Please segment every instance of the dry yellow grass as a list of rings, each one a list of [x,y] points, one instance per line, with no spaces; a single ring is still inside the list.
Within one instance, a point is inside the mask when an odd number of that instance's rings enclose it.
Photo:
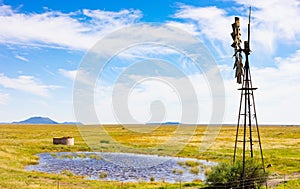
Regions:
[[[0,125],[0,188],[56,188],[59,180],[61,188],[120,188],[122,184],[124,188],[128,187],[137,188],[153,188],[162,186],[170,188],[178,188],[178,184],[170,184],[153,182],[149,183],[126,183],[99,181],[89,181],[85,180],[81,177],[74,175],[67,176],[26,171],[24,167],[30,164],[36,164],[38,161],[36,154],[46,152],[73,151],[89,151],[91,150],[84,140],[76,125]],[[300,127],[284,126],[260,126],[262,145],[266,164],[272,163],[271,171],[281,174],[290,174],[300,171]],[[145,153],[158,153],[150,150],[154,147],[166,141],[176,131],[176,126],[164,126],[152,128],[151,132],[141,134],[133,131],[145,126],[134,125],[135,128],[126,127],[115,125],[105,125],[105,129],[111,137],[110,140],[103,140],[99,149],[102,151],[114,151],[116,152],[124,150],[115,146],[116,142],[132,148],[130,152]],[[208,141],[203,141],[206,126],[198,126],[193,135],[182,151],[175,155],[183,157],[195,157],[201,159],[206,159],[216,161],[231,161],[232,159],[236,128],[228,126],[222,127],[220,132],[216,140]],[[52,137],[71,136],[75,138],[75,146],[52,145]],[[101,133],[94,133],[98,126],[80,126],[85,127],[88,132],[94,134],[101,138]],[[187,133],[183,131],[176,136],[178,140],[173,145],[180,145]],[[211,145],[209,149],[200,153],[199,148],[202,142],[206,142]],[[170,154],[172,146],[169,148],[159,149],[159,154]],[[97,136],[95,139],[99,144],[101,139]]]

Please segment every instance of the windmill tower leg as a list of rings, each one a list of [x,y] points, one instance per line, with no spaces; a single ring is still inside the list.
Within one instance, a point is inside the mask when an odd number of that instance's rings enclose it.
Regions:
[[[243,164],[241,178],[241,184],[242,188],[245,188],[245,185],[249,185],[249,182],[245,183],[246,179],[245,167],[247,157],[254,158],[254,152],[253,147],[255,142],[258,142],[261,159],[262,170],[263,169],[265,173],[263,153],[262,148],[259,129],[257,118],[253,91],[258,88],[253,88],[251,78],[250,70],[247,55],[244,70],[244,75],[242,87],[238,90],[241,90],[241,95],[239,109],[238,120],[236,132],[234,152],[233,162],[235,162],[237,158],[238,142],[242,142],[242,162]],[[257,136],[254,136],[258,139],[253,141],[253,132],[256,131]],[[247,146],[249,143],[249,148],[247,151]]]

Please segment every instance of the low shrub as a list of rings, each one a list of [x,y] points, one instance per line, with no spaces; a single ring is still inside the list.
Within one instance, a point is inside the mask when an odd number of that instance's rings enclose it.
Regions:
[[[209,173],[206,181],[209,185],[213,187],[234,188],[242,188],[244,185],[244,188],[255,188],[260,186],[264,184],[267,180],[267,178],[269,174],[268,172],[265,173],[263,168],[261,164],[258,163],[252,159],[248,159],[245,163],[245,173],[244,182],[242,179],[243,168],[243,164],[242,161],[237,161],[233,164],[227,163],[221,163],[218,165],[212,168],[211,172]]]

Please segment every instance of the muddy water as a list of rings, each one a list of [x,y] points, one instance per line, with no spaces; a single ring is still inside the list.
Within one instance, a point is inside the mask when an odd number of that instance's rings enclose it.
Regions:
[[[44,153],[38,154],[39,158],[39,164],[27,166],[26,169],[42,172],[62,174],[65,171],[72,172],[72,174],[85,176],[86,179],[103,180],[110,180],[128,182],[149,181],[154,179],[155,181],[176,182],[182,181],[187,182],[192,181],[196,179],[205,180],[205,176],[204,173],[206,168],[215,165],[216,163],[200,160],[188,158],[182,158],[151,155],[146,155],[123,153],[109,153],[87,152],[79,152],[75,153],[69,152],[61,152],[57,153]],[[188,161],[199,165],[193,167],[186,165]],[[191,171],[194,170],[199,170],[199,172]]]

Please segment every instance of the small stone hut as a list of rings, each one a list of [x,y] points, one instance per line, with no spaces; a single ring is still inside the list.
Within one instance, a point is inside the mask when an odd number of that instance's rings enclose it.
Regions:
[[[69,145],[74,145],[74,138],[67,136],[69,137],[63,137],[59,138],[57,137],[53,138],[53,144],[58,145],[56,144]]]

